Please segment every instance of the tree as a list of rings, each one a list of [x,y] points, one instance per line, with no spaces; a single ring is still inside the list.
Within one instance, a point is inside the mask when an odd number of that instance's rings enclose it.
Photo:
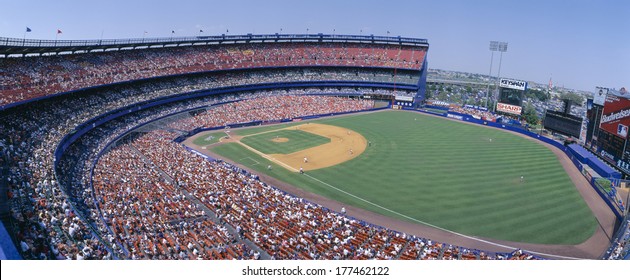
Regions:
[[[527,105],[526,105],[523,113],[523,117],[528,124],[534,125],[538,124],[539,118],[536,111],[534,107],[531,103],[527,103]]]
[[[576,93],[566,92],[560,94],[560,99],[564,101],[565,100],[569,100],[578,105],[582,105],[584,101],[584,97],[583,96]]]
[[[425,99],[432,99],[433,95],[433,91],[429,89],[427,89],[425,93]]]
[[[526,97],[533,98],[531,99],[536,99],[543,102],[549,99],[549,97],[547,92],[535,89],[527,89],[526,94],[525,92]]]

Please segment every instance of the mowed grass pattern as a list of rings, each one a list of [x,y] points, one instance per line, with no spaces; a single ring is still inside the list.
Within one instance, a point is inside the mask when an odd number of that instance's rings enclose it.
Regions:
[[[373,203],[415,219],[464,234],[502,240],[547,244],[578,244],[589,238],[595,231],[597,222],[553,153],[541,144],[503,131],[451,121],[410,112],[386,111],[375,113],[320,120],[316,122],[345,127],[359,132],[373,144],[357,158],[333,167],[311,171],[306,174]],[[401,216],[342,193],[306,176],[287,171],[276,164],[271,172],[266,170],[267,160],[233,143],[212,148],[216,153],[235,159],[250,157],[265,164],[250,167],[260,172],[264,172],[288,183],[345,203],[404,220]]]
[[[292,129],[290,130],[281,130],[249,136],[242,138],[241,142],[265,154],[288,154],[331,142],[329,138],[296,129]],[[274,142],[274,138],[287,138],[288,142]]]

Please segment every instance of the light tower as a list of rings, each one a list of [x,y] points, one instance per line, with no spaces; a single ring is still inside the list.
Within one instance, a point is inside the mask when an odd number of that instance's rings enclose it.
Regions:
[[[500,73],[502,61],[502,56],[504,52],[507,52],[507,48],[508,44],[507,42],[498,42],[498,48],[497,50],[501,53],[500,57],[500,61],[498,70],[497,79],[496,83],[495,90],[493,97],[495,101],[495,103],[498,98],[497,95],[498,94],[498,90],[500,77]],[[495,109],[493,105],[493,107],[493,112]]]
[[[498,50],[498,46],[499,42],[497,41],[490,41],[489,49],[491,52],[491,59],[489,75],[488,76],[490,77],[492,72],[493,56],[494,52]],[[489,81],[487,87],[486,98],[485,107],[488,108],[488,103],[490,86],[490,82]]]

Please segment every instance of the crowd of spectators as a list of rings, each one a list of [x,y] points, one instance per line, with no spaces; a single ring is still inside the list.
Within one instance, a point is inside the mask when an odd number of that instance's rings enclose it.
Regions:
[[[490,121],[496,121],[497,117],[498,118],[502,116],[495,114],[488,110],[483,110],[467,107],[463,107],[455,106],[450,108],[450,110],[456,112],[464,114],[467,114],[479,119]]]
[[[625,217],[625,220],[621,227],[619,235],[613,240],[612,245],[607,254],[608,254],[607,259],[614,260],[630,260],[630,215]]]
[[[270,121],[276,121],[305,116],[318,115],[368,110],[374,108],[374,101],[369,99],[350,99],[341,97],[317,95],[318,96],[290,95],[275,95],[267,97],[231,103],[213,107],[204,112],[183,120],[170,124],[169,127],[185,131],[190,131],[199,127],[215,127],[238,123],[246,123],[263,120]]]
[[[223,226],[216,224],[206,217],[204,210],[191,200],[179,189],[161,175],[158,170],[145,160],[129,145],[122,145],[115,148],[102,157],[94,173],[94,189],[105,221],[114,231],[109,237],[120,242],[130,254],[130,259],[215,259],[238,258],[253,258],[244,244],[238,244],[232,234]]]
[[[269,67],[302,66],[394,67],[402,69],[420,70],[426,53],[424,48],[408,46],[343,43],[253,43],[228,46],[194,46],[151,49],[116,51],[110,52],[38,57],[8,58],[3,59],[3,66],[0,70],[0,106],[23,100],[100,85],[163,76],[218,70]],[[314,71],[308,77],[323,76]],[[406,80],[405,75],[400,75],[402,81]]]

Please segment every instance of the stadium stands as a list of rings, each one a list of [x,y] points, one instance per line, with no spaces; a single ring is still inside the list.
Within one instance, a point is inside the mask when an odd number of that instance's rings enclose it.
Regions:
[[[218,70],[272,67],[345,66],[350,67],[381,67],[420,70],[426,54],[426,48],[390,45],[375,45],[344,43],[328,43],[324,44],[308,43],[267,43],[263,44],[247,44],[227,46],[203,46],[138,50],[56,56],[11,58],[4,58],[0,77],[0,106],[16,102],[58,93],[106,84],[157,77]]]

